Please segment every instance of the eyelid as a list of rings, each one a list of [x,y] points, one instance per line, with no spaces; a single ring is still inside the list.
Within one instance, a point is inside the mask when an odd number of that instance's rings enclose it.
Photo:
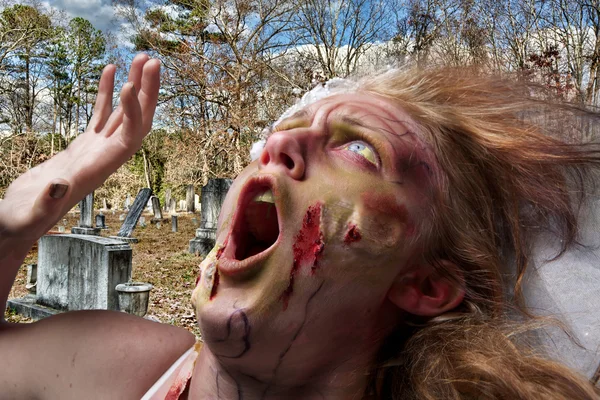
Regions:
[[[383,147],[379,141],[372,135],[367,133],[362,130],[354,128],[349,129],[345,129],[339,134],[335,132],[330,136],[332,139],[332,145],[335,147],[339,147],[350,144],[357,141],[363,142],[370,147],[374,154],[377,161],[376,168],[382,168],[383,166],[381,154],[383,154]]]

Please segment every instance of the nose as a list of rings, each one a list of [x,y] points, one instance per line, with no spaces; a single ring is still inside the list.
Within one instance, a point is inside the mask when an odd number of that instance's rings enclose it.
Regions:
[[[300,180],[304,177],[305,169],[305,162],[301,147],[296,136],[287,132],[283,131],[273,133],[268,139],[264,149],[259,159],[261,167],[265,169],[270,169],[279,170],[296,180]]]

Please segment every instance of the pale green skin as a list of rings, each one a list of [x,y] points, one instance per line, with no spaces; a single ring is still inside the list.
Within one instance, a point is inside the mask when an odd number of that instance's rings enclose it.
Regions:
[[[263,157],[246,168],[231,187],[221,212],[216,247],[200,266],[201,278],[192,296],[201,328],[207,339],[207,362],[219,361],[238,384],[247,381],[236,372],[245,373],[270,386],[267,390],[280,393],[304,386],[324,387],[354,394],[365,382],[363,371],[367,370],[385,337],[402,321],[405,311],[397,293],[390,302],[390,291],[398,291],[412,270],[419,267],[415,227],[423,226],[429,203],[429,189],[421,171],[406,170],[407,160],[422,146],[413,134],[405,135],[413,124],[409,116],[389,101],[373,95],[353,93],[331,96],[309,106],[299,118],[292,117],[281,122],[269,139],[264,150],[271,155],[267,163]],[[251,276],[232,277],[221,274],[216,296],[209,300],[214,278],[207,268],[220,265],[215,256],[229,235],[240,192],[249,178],[262,175],[272,175],[277,186],[276,202],[280,216],[281,231],[278,243],[268,251],[269,255]],[[293,246],[308,208],[318,203],[322,204],[321,229],[325,246],[316,271],[312,274],[310,266],[301,266],[295,276],[293,292],[286,310],[282,305],[282,293],[288,288],[293,260]],[[355,159],[345,145],[356,140],[367,141],[379,154],[382,164],[372,169]],[[251,328],[249,335],[240,318],[234,318],[227,337],[227,320],[237,310],[244,310]],[[393,206],[383,204],[375,207],[364,199],[365,194],[393,199]],[[357,227],[362,239],[346,244],[344,238],[352,224]],[[293,170],[278,160],[278,153],[285,153],[296,163]],[[252,345],[240,358],[226,358],[243,351],[248,342]],[[396,207],[405,207],[408,217],[397,216]],[[356,126],[350,119],[355,119],[365,127]],[[228,338],[218,342],[210,340],[217,337]],[[346,380],[354,376],[351,384]]]

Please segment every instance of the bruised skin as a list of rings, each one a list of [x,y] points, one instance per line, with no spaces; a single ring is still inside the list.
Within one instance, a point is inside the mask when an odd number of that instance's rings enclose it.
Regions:
[[[202,263],[200,278],[192,296],[207,351],[211,352],[225,370],[216,380],[224,384],[223,377],[231,377],[240,388],[247,382],[264,384],[265,393],[275,393],[283,386],[315,381],[314,370],[334,370],[341,360],[347,360],[349,354],[368,354],[367,346],[377,346],[398,317],[386,299],[387,291],[398,274],[406,267],[427,206],[427,190],[419,176],[424,170],[414,157],[413,135],[385,138],[388,153],[380,156],[391,166],[381,174],[356,162],[356,155],[347,155],[337,142],[329,143],[328,130],[318,124],[335,114],[335,106],[345,107],[344,114],[357,115],[367,124],[384,132],[400,132],[402,127],[388,126],[395,116],[386,115],[381,120],[371,120],[376,110],[363,108],[370,103],[361,100],[338,103],[324,101],[323,107],[308,111],[309,120],[295,125],[287,134],[297,140],[306,163],[303,176],[292,177],[284,170],[254,162],[238,177],[229,191],[220,216],[216,247]],[[246,184],[257,177],[269,177],[272,181],[280,224],[277,242],[264,260],[247,272],[237,274],[219,273],[219,265],[231,257],[227,242],[233,226],[240,196]],[[258,208],[248,216],[249,231],[261,237],[273,237],[270,226],[260,226],[262,211]],[[402,170],[418,171],[414,177],[406,174],[398,177]],[[405,161],[394,159],[406,153],[412,158]],[[364,366],[355,364],[350,367],[357,371]],[[344,137],[353,138],[351,130]]]

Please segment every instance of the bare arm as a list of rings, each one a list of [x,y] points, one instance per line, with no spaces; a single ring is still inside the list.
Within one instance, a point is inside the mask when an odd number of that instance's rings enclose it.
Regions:
[[[148,55],[140,54],[133,60],[130,70],[128,82],[122,89],[120,95],[120,105],[113,111],[112,101],[115,67],[111,64],[103,70],[93,117],[85,132],[72,142],[66,150],[25,173],[12,183],[6,193],[4,200],[0,202],[0,307],[4,310],[8,296],[19,267],[33,244],[82,198],[100,185],[138,150],[143,139],[150,130],[158,98],[160,64],[158,60],[149,60]]]

